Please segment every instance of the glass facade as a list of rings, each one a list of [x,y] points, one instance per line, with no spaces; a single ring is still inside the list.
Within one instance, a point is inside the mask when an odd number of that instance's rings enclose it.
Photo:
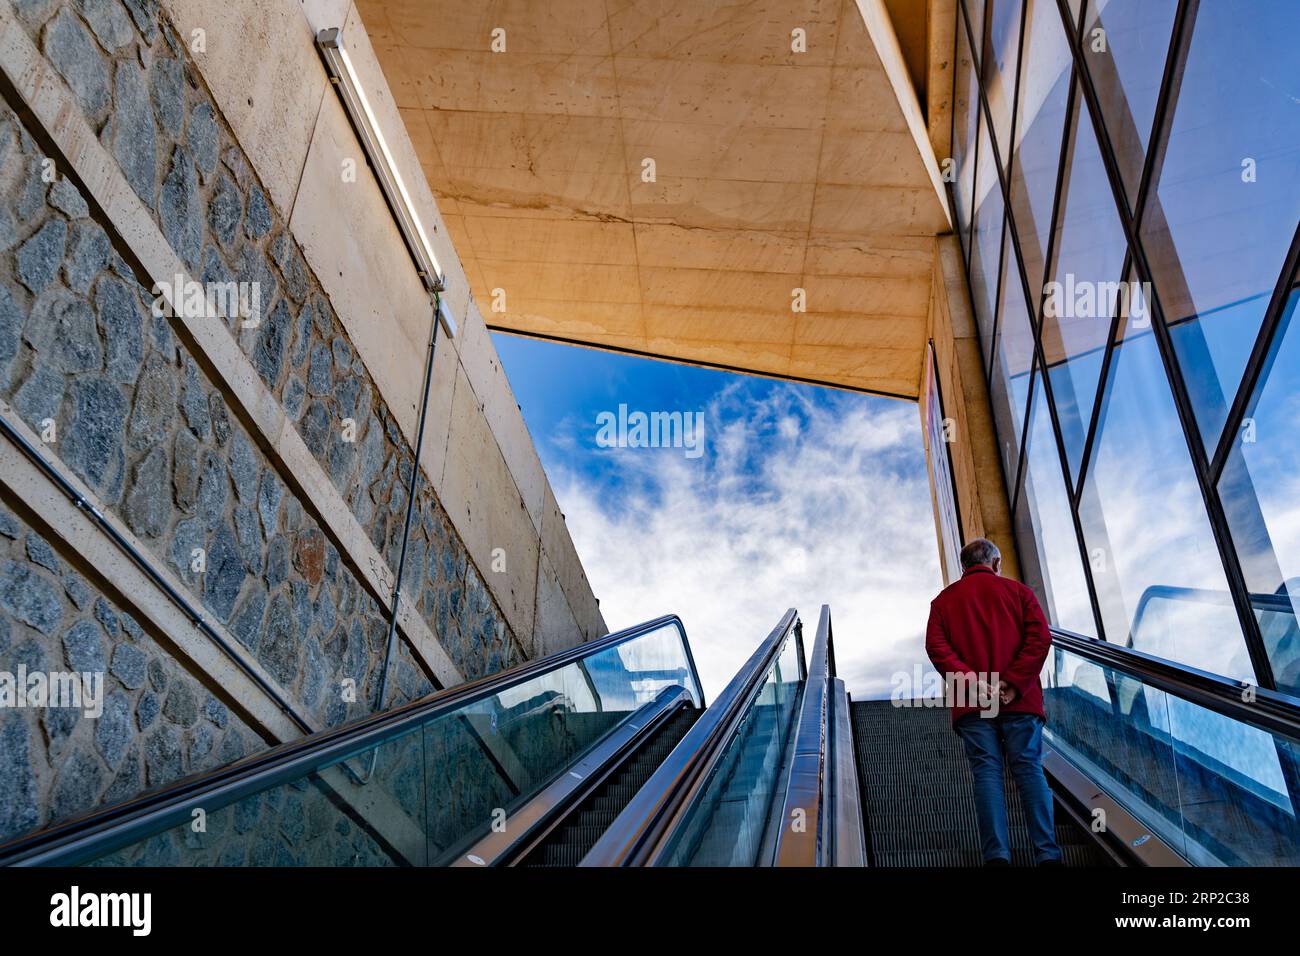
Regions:
[[[1300,407],[1300,229],[1300,100],[1291,48],[1300,32],[1300,5],[1292,0],[1252,0],[1249,16],[1229,0],[1085,0],[961,0],[957,39],[953,134],[964,248],[1023,573],[1055,625],[1228,677],[1300,696]],[[1170,738],[1209,731],[1178,714],[1159,718]],[[1196,749],[1231,764],[1232,747],[1207,737]],[[1103,681],[1093,692],[1114,695]]]
[[[1300,217],[1300,106],[1294,40],[1300,33],[1300,4],[1278,0],[1252,2],[1248,16],[1232,0],[1201,0],[1192,22],[1183,25],[1184,44],[1177,100],[1167,105],[1159,162],[1141,216],[1141,238],[1206,447],[1217,443],[1253,346],[1265,318]]]

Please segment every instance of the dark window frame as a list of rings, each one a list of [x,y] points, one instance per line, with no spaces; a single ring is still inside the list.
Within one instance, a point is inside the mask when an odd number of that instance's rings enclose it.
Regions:
[[[1259,392],[1290,292],[1300,270],[1300,226],[1295,232],[1216,447],[1205,446],[1154,283],[1139,228],[1162,161],[1200,0],[1180,0],[1175,13],[1143,168],[1132,207],[1084,50],[1082,32],[1090,4],[1084,1],[1075,17],[1067,0],[1039,0],[1056,4],[1071,54],[1070,81],[1045,262],[1045,275],[1050,275],[1057,255],[1056,236],[1061,214],[1061,193],[1075,123],[1091,122],[1127,247],[1120,279],[1149,283],[1151,324],[1193,470],[1259,686],[1272,690],[1276,685],[1217,487],[1232,446]],[[1020,85],[1025,57],[1027,1],[1021,0],[1020,34],[1010,133],[1012,156],[1004,169],[983,79],[983,30],[976,44],[967,5],[984,0],[958,0],[957,31],[964,31],[974,62],[979,114],[990,130],[988,158],[977,142],[973,182],[978,181],[980,161],[992,161],[1004,206],[1003,236],[1008,234],[1035,339],[1028,401],[1031,406],[1039,386],[1044,389],[1099,637],[1106,638],[1079,513],[1080,502],[1096,442],[1104,393],[1111,371],[1122,316],[1116,312],[1111,322],[1076,480],[1071,476],[1042,342],[1042,307],[1045,290],[1030,291],[1010,194],[1020,102]],[[983,363],[987,381],[992,385],[998,336],[1001,331],[1003,284],[1013,276],[1004,243],[999,258],[990,351]],[[1027,406],[1013,475],[1004,477],[1009,493],[1012,522],[1025,476],[1029,417]],[[961,41],[954,37],[954,61]]]

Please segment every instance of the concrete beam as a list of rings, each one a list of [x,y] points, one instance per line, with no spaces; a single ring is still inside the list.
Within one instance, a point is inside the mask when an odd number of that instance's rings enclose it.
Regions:
[[[981,535],[994,541],[1003,553],[1005,574],[1018,578],[1020,573],[1008,499],[993,421],[978,329],[975,322],[957,238],[953,235],[937,237],[936,244],[930,335],[935,344],[936,367],[947,416],[955,421],[955,440],[949,445],[958,508],[967,540]],[[930,471],[933,482],[934,468],[931,462]],[[927,460],[933,453],[927,446]]]
[[[893,26],[883,0],[856,0],[876,51],[897,97],[909,130],[939,201],[951,231],[954,219],[948,204],[946,191],[931,142],[925,119]]]

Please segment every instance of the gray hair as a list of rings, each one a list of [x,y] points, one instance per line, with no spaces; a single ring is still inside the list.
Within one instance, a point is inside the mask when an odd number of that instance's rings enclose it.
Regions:
[[[991,541],[985,538],[976,538],[966,544],[960,552],[960,562],[964,570],[977,565],[991,565],[994,560],[1001,557],[998,547]]]

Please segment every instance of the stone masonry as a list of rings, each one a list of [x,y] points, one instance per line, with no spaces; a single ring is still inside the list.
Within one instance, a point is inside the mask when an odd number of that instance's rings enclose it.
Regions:
[[[229,628],[302,711],[328,726],[376,708],[386,620],[304,501],[298,500],[168,319],[153,316],[155,297],[114,249],[114,240],[72,183],[55,175],[16,114],[0,108],[0,394],[36,433],[48,436],[46,454],[79,477],[146,543],[151,560],[170,566],[190,588],[192,598]],[[153,0],[28,0],[15,4],[33,39],[64,78],[87,118],[174,250],[201,282],[258,282],[262,314],[255,328],[224,320],[376,547],[395,571],[415,458],[305,260],[188,59],[185,47]],[[209,769],[263,745],[245,726],[210,721],[206,702],[229,709],[168,653],[165,635],[148,637],[99,594],[90,572],[69,591],[63,561],[36,532],[9,516],[11,548],[0,578],[0,656],[7,666],[19,652],[50,661],[69,656],[68,645],[92,644],[108,662],[146,660],[146,680],[128,686],[113,669],[118,714],[110,761],[94,732],[24,715],[3,714],[4,760],[14,763],[1,786],[16,788],[0,813],[0,839],[119,800],[185,773]],[[464,675],[471,679],[521,661],[525,655],[439,504],[422,479],[403,590]],[[398,642],[387,704],[425,694],[433,687],[404,642]],[[350,679],[358,688],[355,702],[346,702],[339,689]],[[118,623],[110,630],[95,610],[109,607]]]

